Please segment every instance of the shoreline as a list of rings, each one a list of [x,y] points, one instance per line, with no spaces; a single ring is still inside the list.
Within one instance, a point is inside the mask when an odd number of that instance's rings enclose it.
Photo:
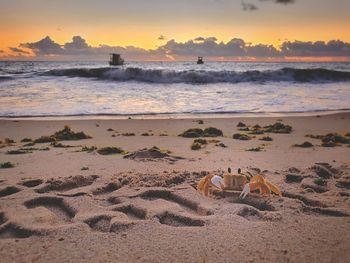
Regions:
[[[129,114],[108,114],[104,113],[98,114],[89,114],[55,115],[32,115],[10,116],[0,116],[0,120],[110,120],[139,119],[147,119],[151,120],[164,119],[196,119],[200,118],[209,119],[238,118],[250,118],[269,117],[273,118],[280,117],[306,117],[325,116],[350,113],[350,109],[341,109],[337,110],[318,110],[312,111],[278,112],[228,112],[206,113],[149,113],[143,114],[139,113]]]

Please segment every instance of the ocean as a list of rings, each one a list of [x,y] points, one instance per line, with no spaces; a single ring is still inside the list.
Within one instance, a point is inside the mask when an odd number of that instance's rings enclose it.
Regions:
[[[249,113],[299,113],[345,110],[350,108],[350,63],[341,62],[335,63],[298,63],[218,62],[206,62],[203,66],[192,62],[129,62],[119,67],[109,67],[106,62],[0,62],[0,117],[52,116],[114,115],[118,116],[163,114],[170,115],[184,114]]]

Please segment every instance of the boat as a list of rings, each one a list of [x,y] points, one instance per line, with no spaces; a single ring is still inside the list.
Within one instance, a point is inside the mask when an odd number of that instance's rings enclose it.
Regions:
[[[122,59],[120,54],[112,53],[111,55],[110,53],[110,58],[109,65],[113,66],[117,66],[122,65],[124,64],[124,60]]]
[[[204,64],[203,59],[203,57],[198,57],[197,64]]]

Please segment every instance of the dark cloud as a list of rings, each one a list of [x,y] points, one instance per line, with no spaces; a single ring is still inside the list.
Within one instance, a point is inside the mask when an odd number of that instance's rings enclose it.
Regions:
[[[9,48],[12,52],[26,54],[31,54],[29,52],[19,48],[13,47],[9,47]]]
[[[102,45],[95,47],[91,46],[80,36],[74,36],[71,41],[61,45],[55,42],[49,37],[43,39],[36,42],[20,44],[19,48],[9,48],[14,52],[24,55],[27,50],[34,54],[36,59],[46,59],[52,56],[56,59],[69,60],[106,60],[109,53],[119,53],[128,60],[153,60],[180,59],[191,59],[197,56],[203,56],[207,58],[223,58],[227,59],[246,58],[272,58],[297,57],[350,57],[350,44],[339,40],[334,40],[327,42],[319,41],[313,42],[291,41],[284,41],[278,49],[272,45],[260,44],[253,44],[239,38],[234,38],[227,42],[219,42],[216,37],[200,37],[184,42],[178,42],[174,39],[167,41],[164,45],[152,50],[148,50],[132,46],[123,47],[117,46]],[[26,50],[20,49],[25,48]]]
[[[64,51],[62,47],[58,44],[53,41],[49,36],[48,36],[43,39],[36,42],[30,43],[24,43],[20,44],[20,47],[25,48],[31,49],[36,55],[51,55],[53,54],[58,55],[63,53]]]
[[[338,40],[332,40],[328,42],[321,41],[311,42],[296,41],[292,42],[288,41],[283,43],[281,47],[281,52],[284,56],[303,57],[320,57],[325,56],[340,57],[338,56],[346,57],[350,57],[350,43],[346,43],[342,41]]]
[[[247,11],[253,11],[258,10],[258,7],[255,5],[251,3],[247,3],[243,2],[241,4],[242,10]]]

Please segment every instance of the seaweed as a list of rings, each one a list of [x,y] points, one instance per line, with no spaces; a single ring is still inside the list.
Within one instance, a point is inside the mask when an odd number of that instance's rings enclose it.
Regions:
[[[53,135],[54,138],[59,141],[70,140],[79,140],[92,138],[91,136],[87,135],[83,132],[76,132],[72,131],[70,127],[67,125],[65,125],[63,129],[57,132]]]
[[[197,142],[193,142],[191,145],[191,150],[197,150],[201,149],[202,146],[203,145]]]
[[[307,141],[306,141],[301,144],[295,144],[292,146],[296,147],[305,148],[310,148],[314,146],[313,144]]]
[[[104,147],[97,150],[97,151],[100,155],[104,155],[121,154],[125,152],[121,149],[122,148],[117,147]]]
[[[28,138],[24,138],[20,141],[23,142],[32,142],[32,139]]]
[[[273,141],[273,138],[272,138],[268,136],[265,136],[261,138],[258,140],[265,141]]]
[[[34,143],[51,143],[56,141],[56,139],[54,137],[50,136],[41,136],[41,137],[34,140]]]
[[[245,134],[238,133],[234,133],[236,134],[233,134],[233,139],[242,140],[251,140],[251,137]]]
[[[194,138],[203,137],[203,135],[204,133],[202,129],[198,128],[192,128],[190,129],[189,129],[180,134],[179,136],[189,138]]]
[[[327,184],[327,180],[326,180],[322,178],[316,178],[313,182],[317,185],[322,186],[326,186]]]
[[[194,142],[195,143],[204,144],[208,144],[207,140],[206,139],[198,138],[199,139],[195,139]]]
[[[83,146],[85,147],[82,147],[81,151],[83,152],[87,152],[90,153],[98,149],[97,148],[96,146],[89,146],[91,147],[87,146]]]
[[[6,152],[6,154],[11,155],[26,154],[31,152],[27,150],[10,150]]]
[[[237,125],[237,127],[246,127],[246,124],[242,122],[239,122]]]
[[[135,136],[135,133],[122,133],[122,136]]]
[[[286,125],[280,122],[276,122],[275,124],[269,125],[264,127],[264,131],[266,132],[273,133],[279,133],[288,134],[292,132],[292,126],[288,125]]]
[[[13,168],[14,166],[15,165],[10,162],[3,162],[5,163],[0,163],[0,168],[2,169]]]
[[[203,134],[204,132],[203,137],[219,137],[223,136],[223,132],[221,130],[214,127],[209,127],[205,129],[204,128]]]

